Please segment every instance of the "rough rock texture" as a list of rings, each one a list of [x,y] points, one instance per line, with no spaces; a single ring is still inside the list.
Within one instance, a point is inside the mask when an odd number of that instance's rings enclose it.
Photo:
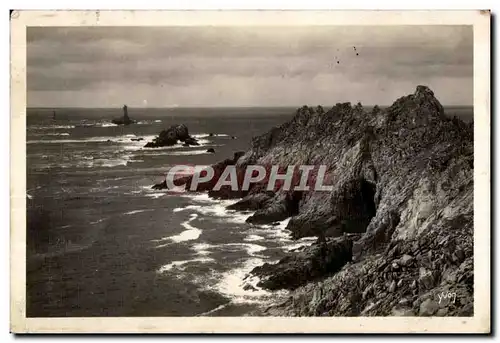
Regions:
[[[284,289],[294,289],[310,281],[336,272],[342,268],[346,263],[351,261],[352,255],[352,239],[346,235],[342,237],[318,244],[312,246],[282,259],[276,264],[271,264],[267,263],[252,270],[251,274],[258,276],[262,279],[257,286],[271,290]]]
[[[226,187],[214,193],[212,183],[199,185],[197,191],[208,191],[211,196],[226,198],[244,197],[231,208],[239,210],[257,210],[248,222],[270,223],[292,216],[287,227],[295,238],[318,236],[319,244],[288,258],[277,265],[262,267],[261,275],[272,281],[264,281],[263,286],[271,288],[296,288],[285,302],[268,308],[264,314],[294,316],[301,315],[370,316],[387,315],[400,316],[415,315],[468,316],[473,315],[473,124],[466,124],[459,119],[446,117],[442,106],[428,87],[418,86],[415,93],[399,98],[387,109],[375,107],[370,113],[359,104],[353,108],[350,103],[340,103],[326,112],[321,108],[301,107],[292,120],[252,140],[252,148],[244,154],[217,164],[217,171],[229,164],[237,166],[239,178],[247,165],[256,164],[264,166],[278,165],[284,168],[291,165],[326,165],[325,183],[333,186],[333,191],[285,191],[278,183],[271,192],[266,190],[267,179],[245,191],[233,192]],[[362,237],[352,242],[350,262],[343,258],[335,264],[335,254],[327,252],[325,260],[341,267],[333,276],[331,269],[319,267],[309,268],[318,258],[315,252],[329,237],[338,237],[355,233]],[[440,301],[439,294],[455,293],[454,302],[448,298]],[[301,276],[299,284],[290,275]],[[313,170],[312,182],[318,172]]]
[[[236,152],[232,159],[227,159],[211,166],[214,171],[214,176],[211,180],[204,182],[199,182],[193,191],[200,192],[208,192],[209,196],[213,198],[229,199],[236,198],[240,198],[248,194],[248,191],[232,191],[230,186],[223,186],[218,190],[214,190],[214,186],[219,180],[224,170],[227,166],[235,166],[237,161],[245,152]],[[190,190],[192,185],[192,175],[174,178],[174,184],[177,186],[185,185],[186,190]],[[166,180],[151,187],[154,189],[166,189],[168,188]],[[206,175],[202,171],[201,175],[202,177]]]
[[[161,131],[159,135],[152,141],[147,143],[144,147],[154,148],[166,146],[170,146],[174,145],[178,143],[178,141],[184,142],[184,146],[195,145],[199,145],[196,139],[190,136],[187,126],[183,124],[179,125],[174,125],[167,129]]]
[[[305,192],[301,195],[296,214],[291,219],[287,227],[295,238],[310,236],[336,236],[352,232],[364,233],[353,245],[353,262],[345,265],[338,273],[321,281],[314,281],[294,291],[288,300],[267,310],[268,315],[473,315],[473,127],[455,118],[445,117],[443,108],[430,89],[419,85],[414,94],[402,97],[387,109],[376,108],[375,112],[366,112],[347,103],[337,105],[323,115],[308,107],[300,108],[293,120],[254,139],[252,149],[239,159],[238,164],[327,165],[326,179],[333,187],[333,192]],[[278,190],[274,198],[266,201],[259,211],[263,212],[277,206],[282,192]],[[455,303],[448,300],[438,301],[441,292],[457,294]]]

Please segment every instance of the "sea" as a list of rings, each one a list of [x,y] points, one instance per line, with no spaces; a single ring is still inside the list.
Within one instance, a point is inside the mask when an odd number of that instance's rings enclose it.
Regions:
[[[245,316],[283,296],[285,292],[269,292],[257,287],[258,279],[247,276],[248,272],[258,265],[275,262],[292,250],[315,241],[313,237],[292,241],[286,228],[289,219],[270,225],[254,225],[244,222],[253,213],[228,211],[226,207],[238,200],[213,200],[203,193],[183,193],[153,190],[151,186],[162,181],[170,166],[179,164],[210,165],[233,156],[234,152],[249,150],[252,138],[291,119],[295,113],[295,108],[201,108],[129,109],[129,116],[138,123],[127,126],[117,126],[110,121],[123,115],[121,108],[110,109],[70,108],[27,108],[27,280],[26,309],[28,317],[153,316]],[[186,147],[181,145],[159,148],[144,148],[145,143],[173,124],[185,124],[201,145]],[[467,121],[472,120],[472,107],[446,108],[448,115],[456,115]],[[212,147],[216,153],[206,152]]]

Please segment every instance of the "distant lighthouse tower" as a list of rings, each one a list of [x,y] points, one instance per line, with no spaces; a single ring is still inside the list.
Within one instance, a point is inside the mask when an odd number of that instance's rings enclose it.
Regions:
[[[124,105],[123,108],[123,117],[121,118],[112,120],[112,124],[113,123],[117,125],[128,125],[134,123],[134,121],[129,118],[128,113],[128,109],[127,105]]]
[[[123,117],[124,123],[126,123],[130,122],[130,120],[128,114],[128,109],[127,105],[124,105],[123,108],[123,113],[124,113]]]

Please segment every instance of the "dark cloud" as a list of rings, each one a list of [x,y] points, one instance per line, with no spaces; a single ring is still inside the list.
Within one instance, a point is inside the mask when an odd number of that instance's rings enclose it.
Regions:
[[[130,87],[142,87],[139,95],[160,106],[165,98],[164,91],[170,92],[170,102],[185,98],[186,89],[196,89],[205,93],[202,97],[208,106],[231,104],[278,105],[295,105],[298,98],[289,95],[302,87],[302,98],[319,100],[323,103],[331,102],[324,82],[337,79],[349,81],[342,86],[351,92],[353,97],[360,97],[356,92],[367,94],[361,100],[372,101],[383,81],[389,83],[382,88],[400,89],[403,84],[428,82],[443,85],[443,89],[435,89],[449,103],[472,103],[473,41],[471,27],[455,26],[345,27],[199,27],[109,27],[27,28],[27,65],[28,101],[35,106],[40,102],[56,104],[65,97],[49,98],[58,92],[73,92],[72,97],[92,98],[91,94],[101,91],[103,87],[115,87],[113,94],[123,93],[124,98],[130,96]],[[251,88],[254,84],[267,88],[263,96]],[[88,106],[106,106],[111,104],[92,104]],[[460,93],[453,87],[464,87]],[[268,92],[279,92],[271,97]],[[379,103],[389,102],[384,97]],[[362,90],[356,83],[364,84]],[[220,98],[219,94],[226,94],[225,98]],[[180,103],[187,106],[191,103]]]

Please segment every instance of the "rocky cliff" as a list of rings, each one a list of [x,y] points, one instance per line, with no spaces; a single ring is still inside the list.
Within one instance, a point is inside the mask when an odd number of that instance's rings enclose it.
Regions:
[[[325,183],[333,185],[332,192],[310,191],[285,191],[278,187],[272,192],[265,192],[260,184],[254,185],[232,209],[257,211],[247,222],[258,223],[272,222],[292,216],[287,227],[294,238],[318,235],[320,241],[304,251],[294,253],[278,263],[257,268],[252,272],[262,277],[261,286],[271,289],[294,289],[289,299],[266,310],[267,315],[364,315],[473,315],[473,126],[457,119],[446,117],[442,106],[428,87],[418,86],[413,94],[398,98],[389,108],[366,111],[359,105],[352,107],[350,103],[339,103],[326,112],[321,108],[301,107],[292,120],[253,140],[251,149],[237,159],[236,164],[242,171],[249,164],[289,166],[294,165],[327,165]],[[223,189],[216,195],[223,196],[231,193]],[[443,294],[455,296],[443,298]]]
[[[361,238],[352,240],[352,262],[347,261],[341,270],[320,281],[305,282],[282,304],[268,309],[267,314],[274,315],[473,315],[473,127],[455,118],[445,117],[443,108],[429,88],[418,85],[415,93],[398,99],[387,109],[369,113],[353,108],[348,104],[339,104],[321,116],[310,108],[301,108],[293,120],[254,140],[252,149],[241,158],[240,163],[325,164],[329,165],[328,178],[335,187],[331,193],[313,192],[303,195],[298,205],[298,212],[290,221],[288,227],[296,238],[317,234],[320,229],[328,236],[339,236],[345,233],[361,232]],[[344,236],[333,240],[351,239]]]

